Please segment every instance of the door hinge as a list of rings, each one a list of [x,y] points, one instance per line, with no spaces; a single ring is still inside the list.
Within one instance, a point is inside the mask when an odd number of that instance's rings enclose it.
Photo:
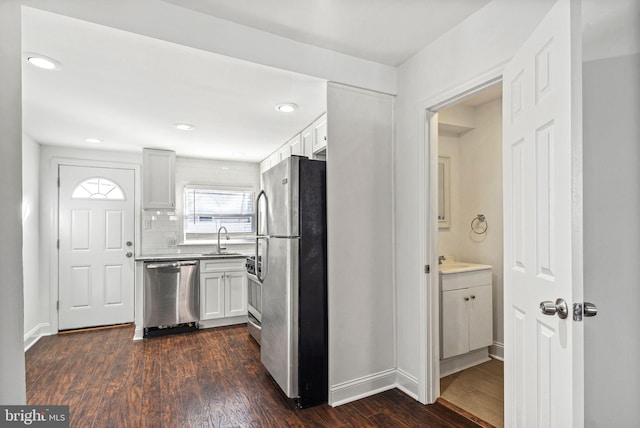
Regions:
[[[58,239],[56,245],[58,250],[60,247],[60,240]]]
[[[59,301],[57,301],[56,304],[56,310],[59,311]]]
[[[430,265],[425,265],[424,270],[426,274],[429,274],[430,272]]]
[[[59,189],[60,185],[60,177],[58,177],[57,180],[57,186]]]

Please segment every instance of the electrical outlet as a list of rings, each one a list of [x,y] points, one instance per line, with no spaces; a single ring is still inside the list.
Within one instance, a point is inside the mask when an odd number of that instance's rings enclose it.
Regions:
[[[152,227],[152,223],[151,219],[144,219],[143,224],[143,228],[146,229],[151,229]]]

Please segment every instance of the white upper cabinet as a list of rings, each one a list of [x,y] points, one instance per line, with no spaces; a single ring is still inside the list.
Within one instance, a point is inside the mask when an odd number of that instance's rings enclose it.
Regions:
[[[301,137],[301,143],[303,151],[302,155],[307,157],[311,159],[313,156],[313,146],[314,128],[313,124],[303,130],[300,135]]]
[[[279,156],[278,157],[278,162],[279,162],[291,156],[292,152],[292,148],[290,144],[290,142],[288,142],[282,146],[278,151]],[[295,139],[295,138],[291,140],[290,141],[296,140]]]
[[[301,136],[302,135],[298,134],[290,140],[289,141],[286,145],[290,148],[290,155],[298,155],[303,157],[304,153],[301,140]]]
[[[143,149],[143,209],[175,209],[175,167],[176,157],[175,152],[166,150],[148,149]]]
[[[261,173],[271,168],[281,161],[292,155],[305,156],[311,159],[325,159],[324,152],[327,146],[327,127],[326,112],[324,114],[301,132],[285,143],[268,157],[263,160],[260,165]]]
[[[314,122],[313,127],[313,132],[312,153],[315,154],[324,150],[327,146],[327,126],[326,113]]]

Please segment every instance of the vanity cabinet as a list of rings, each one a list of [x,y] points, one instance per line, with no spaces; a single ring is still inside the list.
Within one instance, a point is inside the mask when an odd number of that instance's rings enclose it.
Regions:
[[[200,321],[239,317],[238,322],[246,322],[247,308],[247,287],[246,270],[244,264],[244,259],[235,259],[231,260],[202,260],[200,266]]]
[[[143,209],[175,209],[175,168],[176,156],[175,152],[167,150],[150,149],[144,148],[143,153]]]
[[[481,348],[490,346],[493,342],[492,319],[492,281],[491,269],[444,275],[440,274],[441,298],[441,357],[444,359],[467,353]]]

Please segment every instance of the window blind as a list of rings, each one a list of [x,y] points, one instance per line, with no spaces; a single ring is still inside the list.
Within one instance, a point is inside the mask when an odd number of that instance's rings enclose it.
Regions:
[[[252,233],[254,229],[254,191],[223,190],[201,187],[191,187],[185,187],[185,237],[189,239],[212,239],[211,234],[216,234],[220,227],[225,226],[229,233]]]

